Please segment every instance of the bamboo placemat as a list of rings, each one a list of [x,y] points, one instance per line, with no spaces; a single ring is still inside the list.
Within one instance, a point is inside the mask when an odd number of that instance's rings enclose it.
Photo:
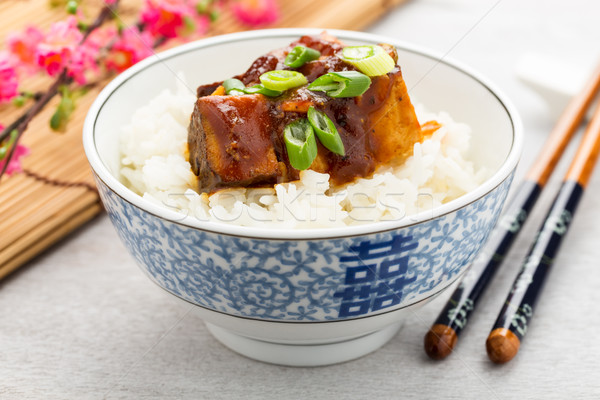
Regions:
[[[86,113],[104,84],[93,88],[77,101],[77,106],[65,133],[55,133],[50,130],[48,122],[58,103],[57,97],[31,122],[22,142],[30,148],[31,154],[23,160],[24,172],[3,178],[0,182],[0,280],[57,241],[98,214],[102,209],[84,153],[81,141],[81,130]],[[281,17],[278,23],[270,27],[310,27],[357,30],[362,29],[405,0],[279,0]],[[20,30],[31,24],[46,30],[52,22],[64,19],[66,15],[62,9],[49,9],[49,0],[0,1],[0,13],[2,20],[0,27],[0,40],[4,43],[7,33]],[[210,30],[209,35],[229,33],[246,29],[225,12]],[[141,0],[121,0],[120,13],[125,22],[133,21]],[[46,89],[51,80],[42,77],[31,77],[20,88],[34,92]],[[7,105],[0,107],[0,122],[7,125],[24,111]],[[92,17],[103,3],[96,1],[85,1],[85,9]]]

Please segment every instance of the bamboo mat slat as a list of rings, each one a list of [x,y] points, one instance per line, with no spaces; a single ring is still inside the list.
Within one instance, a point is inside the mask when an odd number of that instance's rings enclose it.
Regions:
[[[50,130],[48,122],[58,103],[57,97],[31,122],[21,142],[30,148],[31,154],[24,159],[23,166],[28,173],[19,173],[1,179],[0,185],[0,280],[38,254],[67,235],[102,211],[97,193],[81,184],[94,185],[81,141],[82,126],[87,111],[106,81],[89,91],[77,101],[77,107],[65,133],[55,133]],[[406,0],[280,0],[281,16],[277,24],[269,27],[314,27],[332,29],[361,30]],[[49,0],[0,1],[0,12],[3,22],[0,26],[0,52],[8,34],[30,25],[46,30],[52,22],[64,19],[66,15],[63,10],[49,8]],[[208,36],[240,31],[248,28],[241,25],[230,15],[224,13],[208,32]],[[121,0],[120,15],[125,23],[131,23],[141,4],[142,0]],[[33,76],[23,82],[20,89],[35,92],[44,90],[53,81],[48,77]],[[0,123],[7,125],[24,111],[8,105],[1,105],[0,110]],[[102,4],[99,0],[83,1],[85,15],[94,16]]]

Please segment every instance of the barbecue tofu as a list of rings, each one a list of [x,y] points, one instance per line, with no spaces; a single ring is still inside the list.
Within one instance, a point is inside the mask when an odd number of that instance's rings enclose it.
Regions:
[[[300,173],[290,165],[283,139],[283,128],[294,120],[305,117],[310,105],[326,113],[336,126],[345,148],[345,156],[336,155],[318,143],[318,154],[309,169],[329,174],[332,185],[342,185],[360,177],[369,177],[379,165],[397,165],[412,154],[414,144],[423,140],[423,134],[407,92],[400,68],[396,66],[393,70],[384,75],[371,78],[372,84],[364,94],[351,98],[332,98],[321,92],[311,91],[305,86],[289,90],[274,99],[260,94],[224,95],[221,82],[200,86],[197,91],[198,96],[188,130],[189,159],[193,172],[198,175],[199,192],[210,192],[225,187],[269,185],[298,179]],[[278,69],[290,69],[283,62],[288,52],[296,45],[303,45],[321,51],[321,57],[296,69],[307,77],[309,83],[327,72],[354,70],[352,66],[344,62],[336,55],[344,46],[335,39],[327,36],[315,37],[304,36],[284,49],[277,50],[258,58],[244,74],[235,77],[248,86],[257,84],[262,73]],[[395,50],[389,46],[384,47],[397,60]]]

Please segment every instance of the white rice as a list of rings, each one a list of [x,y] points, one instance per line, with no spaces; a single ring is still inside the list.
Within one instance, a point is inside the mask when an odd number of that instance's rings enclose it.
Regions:
[[[269,228],[320,228],[361,224],[387,220],[399,220],[423,211],[427,211],[456,198],[474,189],[490,175],[485,168],[477,168],[468,159],[470,128],[465,124],[454,122],[447,113],[432,114],[425,112],[421,106],[415,107],[420,122],[435,120],[443,125],[430,138],[414,145],[414,153],[402,166],[379,168],[371,178],[362,178],[341,188],[329,188],[329,175],[307,170],[302,172],[298,181],[275,185],[274,188],[247,189],[243,188],[221,190],[210,196],[196,193],[196,179],[184,155],[187,141],[187,127],[195,99],[188,89],[181,89],[175,94],[166,90],[135,112],[129,125],[123,128],[120,138],[122,180],[126,185],[149,201],[204,221],[216,221],[246,226]]]

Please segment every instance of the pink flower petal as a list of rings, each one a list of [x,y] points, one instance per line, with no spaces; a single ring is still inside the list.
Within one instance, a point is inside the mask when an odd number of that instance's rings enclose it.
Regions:
[[[44,34],[37,28],[30,26],[23,31],[18,33],[12,33],[7,38],[7,47],[12,56],[20,62],[16,65],[29,73],[36,72],[37,68],[36,59],[36,51],[38,44],[44,39]]]
[[[275,22],[279,17],[279,12],[276,0],[239,0],[231,5],[232,12],[237,19],[244,24],[255,27]]]
[[[51,76],[55,76],[65,67],[70,63],[75,53],[81,51],[79,44],[83,36],[77,27],[77,21],[75,17],[71,16],[67,20],[54,23],[45,38],[37,45],[36,58],[37,64],[44,69]],[[86,57],[79,56],[79,62]]]
[[[151,34],[147,31],[141,32],[135,27],[131,27],[123,30],[119,39],[114,43],[106,60],[105,63],[107,69],[121,72],[138,62],[153,54],[152,46],[153,38]]]
[[[191,2],[184,0],[163,0],[159,1],[151,0],[146,0],[142,9],[140,19],[144,26],[150,33],[156,37],[176,38],[185,28],[185,22],[186,18],[193,18],[197,14]]]
[[[14,173],[22,171],[21,159],[29,154],[30,150],[25,146],[17,144],[14,154],[8,165],[6,172],[7,175],[10,175]],[[6,160],[0,160],[0,171],[3,169],[6,162]]]
[[[8,54],[4,52],[0,52],[0,103],[4,103],[9,101],[13,98],[18,95],[18,81],[17,72]]]

